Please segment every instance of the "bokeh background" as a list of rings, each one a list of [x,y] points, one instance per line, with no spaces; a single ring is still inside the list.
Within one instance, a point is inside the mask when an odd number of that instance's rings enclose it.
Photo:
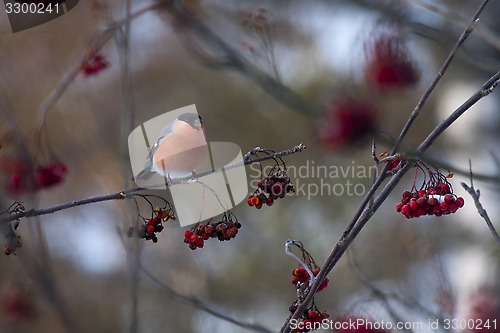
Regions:
[[[132,21],[129,33],[128,80],[124,79],[123,28],[98,51],[109,65],[94,75],[78,74],[47,114],[41,135],[36,135],[40,106],[64,76],[73,71],[90,45],[114,19],[125,18],[126,4],[119,1],[82,0],[73,10],[48,23],[13,34],[2,6],[0,13],[0,98],[2,103],[0,154],[1,159],[29,158],[33,168],[56,161],[68,166],[63,183],[37,192],[2,193],[2,211],[19,199],[27,209],[49,207],[65,202],[112,193],[132,187],[125,139],[131,130],[152,117],[194,103],[205,122],[207,140],[236,142],[245,152],[257,145],[281,152],[303,142],[308,149],[284,158],[298,192],[259,210],[242,203],[232,211],[243,225],[237,237],[227,242],[207,241],[204,248],[191,251],[183,241],[184,229],[169,221],[156,244],[126,237],[126,231],[138,217],[133,200],[96,203],[20,221],[18,232],[23,242],[16,255],[0,256],[0,332],[241,332],[248,331],[173,296],[168,287],[187,297],[194,297],[241,322],[256,323],[277,332],[288,315],[288,307],[297,297],[290,278],[298,263],[284,253],[286,239],[301,240],[318,264],[322,265],[363,198],[361,194],[338,193],[350,183],[365,194],[372,179],[357,172],[373,166],[370,138],[346,134],[326,142],[319,134],[339,131],[328,119],[337,102],[350,98],[376,110],[375,133],[378,154],[387,151],[481,1],[442,1],[420,0],[396,1],[184,1],[191,13],[263,73],[289,87],[312,108],[289,107],[242,72],[225,67],[207,67],[194,50],[219,58],[189,31],[189,18],[174,18],[166,12],[150,11]],[[468,181],[469,158],[475,173],[484,177],[475,181],[484,205],[498,229],[499,140],[498,92],[494,92],[467,112],[433,145],[428,157],[451,168],[456,175],[450,180],[457,195],[465,197],[466,206],[453,215],[407,220],[394,209],[404,191],[412,188],[414,172],[408,173],[329,275],[330,286],[316,296],[316,305],[333,319],[339,316],[368,317],[375,320],[427,322],[430,318],[496,318],[500,326],[498,270],[500,248],[459,182]],[[464,44],[404,142],[407,148],[416,147],[440,121],[470,96],[500,68],[499,3],[491,1],[471,37]],[[386,35],[398,36],[397,53],[419,79],[403,81],[387,89],[369,78],[376,39]],[[248,18],[261,13],[266,18],[262,30],[248,28]],[[348,171],[346,175],[313,175],[315,166]],[[249,185],[261,177],[256,167],[247,167]],[[151,3],[146,1],[131,1],[132,12]],[[9,181],[9,170],[2,170],[3,184]],[[151,274],[160,285],[143,274],[142,268]]]

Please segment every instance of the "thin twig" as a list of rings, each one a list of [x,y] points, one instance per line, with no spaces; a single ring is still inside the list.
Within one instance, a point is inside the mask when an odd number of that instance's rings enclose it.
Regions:
[[[238,71],[243,75],[252,80],[265,91],[282,103],[293,109],[310,116],[318,116],[321,112],[321,108],[317,105],[308,101],[272,76],[254,65],[239,52],[225,41],[200,20],[183,5],[181,1],[175,1],[175,5],[169,7],[171,15],[175,18],[180,18],[189,17],[188,23],[181,26],[188,32],[192,33],[192,38],[196,38],[195,43],[203,46],[213,54],[201,51],[201,47],[194,48],[188,44],[188,49],[197,51],[193,54],[200,58],[202,62],[210,64],[216,64],[216,67],[222,67]],[[193,40],[188,39],[186,43],[193,43]]]
[[[37,134],[41,132],[48,113],[57,102],[68,87],[73,82],[80,72],[80,67],[85,55],[82,55],[68,70],[59,81],[51,92],[40,105],[37,110],[37,114],[38,120],[36,130]],[[114,34],[117,29],[144,14],[161,6],[156,1],[141,8],[122,19],[111,23],[107,28],[95,36],[89,44],[89,47],[94,51],[100,50],[109,40]]]
[[[471,33],[474,27],[477,23],[479,17],[481,13],[489,1],[490,0],[484,0],[480,5],[471,20],[467,27],[457,41],[441,68],[432,82],[422,96],[414,110],[412,112],[407,122],[404,126],[395,144],[393,149],[393,153],[398,151],[399,146],[405,137],[411,126],[417,117],[430,96],[433,92],[437,85],[440,81],[459,49],[467,38]]]
[[[456,24],[465,30],[468,26],[468,23],[466,19],[456,14],[456,11],[454,12],[448,9],[446,10],[439,6],[432,3],[420,0],[405,0],[409,3],[418,6],[425,9],[434,14],[436,14],[442,17],[452,24]],[[478,26],[475,30],[475,35],[481,38],[486,42],[498,50],[500,50],[500,40],[495,33],[483,26]]]
[[[487,212],[482,205],[479,199],[480,195],[480,191],[475,189],[473,183],[473,176],[471,162],[469,159],[470,175],[470,181],[471,185],[469,186],[465,183],[461,181],[461,186],[470,194],[474,201],[477,210],[479,214],[485,221],[490,231],[493,235],[496,241],[500,243],[500,236],[496,230]]]
[[[333,268],[343,255],[348,247],[382,204],[402,178],[411,167],[409,163],[402,166],[399,170],[390,180],[373,202],[367,210],[366,207],[385,177],[390,163],[387,163],[361,203],[358,208],[353,219],[331,252],[320,271],[303,302],[298,305],[293,315],[289,317],[280,332],[285,333],[290,333],[290,321],[299,317],[310,303],[312,300],[316,291],[326,276]],[[420,153],[425,152],[430,146],[434,140],[462,114],[479,100],[491,92],[496,86],[500,77],[500,73],[497,73],[485,83],[479,91],[435,128],[416,150]],[[457,50],[462,44],[465,39],[470,33],[475,22],[489,0],[484,0],[481,4],[471,20],[470,31],[464,31],[456,45],[452,50],[447,60],[431,85],[424,94],[414,110],[396,142],[394,152],[396,152],[399,145],[402,141],[411,125],[432,92],[443,75]]]
[[[310,277],[309,284],[310,286],[314,281],[315,277],[314,275],[307,264],[299,258],[291,251],[290,246],[291,245],[297,246],[301,249],[303,248],[302,247],[301,243],[294,240],[287,240],[285,243],[285,253],[293,258],[305,269],[309,276]]]
[[[392,318],[396,322],[404,322],[402,318],[397,314],[393,307],[390,303],[388,297],[381,289],[374,285],[357,264],[355,259],[353,255],[348,251],[347,254],[348,262],[352,269],[355,274],[362,283],[369,288],[374,296],[380,300],[387,312]],[[403,328],[401,331],[411,333],[414,331],[410,329]]]
[[[193,296],[187,296],[182,294],[178,292],[167,284],[162,282],[158,279],[151,273],[141,266],[139,268],[141,272],[155,284],[164,291],[171,297],[176,299],[205,312],[213,316],[221,319],[231,323],[239,327],[249,330],[257,332],[266,333],[271,333],[274,332],[258,324],[250,323],[244,321],[228,315],[222,311],[214,308],[213,306],[206,303]]]
[[[290,319],[297,319],[311,301],[315,292],[322,281],[340,259],[343,255],[348,247],[396,186],[412,165],[408,163],[401,168],[390,180],[373,202],[369,209],[365,209],[372,196],[381,184],[389,166],[389,163],[385,166],[377,180],[372,186],[355,213],[354,217],[341,238],[337,243],[325,262],[305,299],[297,308],[297,309]],[[450,125],[482,98],[488,95],[497,85],[500,79],[500,71],[493,76],[470,98],[436,127],[421,144],[418,148],[416,152],[423,153],[431,146],[435,139],[441,135]],[[288,333],[290,329],[288,320],[288,324],[284,326],[281,332]]]
[[[45,215],[57,212],[63,210],[75,207],[89,204],[115,200],[121,200],[127,198],[132,198],[137,193],[146,190],[158,187],[160,185],[153,185],[145,187],[138,186],[129,189],[105,195],[92,197],[83,199],[75,200],[51,207],[38,209],[31,209],[14,213],[0,219],[0,224],[17,220],[22,218]],[[233,168],[260,162],[300,152],[306,147],[302,144],[300,144],[292,148],[284,151],[283,151],[253,159],[248,159],[225,166],[218,169],[205,172],[197,175],[198,179],[210,174]],[[179,182],[182,182],[184,179],[180,177]],[[164,182],[160,186],[165,187]],[[176,182],[172,182],[172,184],[176,184]]]
[[[488,95],[496,88],[500,81],[500,71],[499,71],[483,84],[481,88],[459,107],[449,116],[440,123],[428,136],[421,144],[417,149],[417,153],[421,153],[425,152],[442,133],[465,112],[468,110],[481,99]]]
[[[121,120],[121,137],[122,163],[125,165],[128,154],[125,153],[127,149],[127,136],[133,129],[135,110],[135,103],[133,91],[132,79],[130,76],[130,55],[131,5],[131,0],[124,0],[125,10],[125,17],[126,21],[123,28],[116,30],[115,39],[120,57],[120,66],[122,97]],[[135,267],[140,263],[141,255],[140,257],[142,247],[139,239],[136,238],[126,247],[130,262],[136,263],[136,265],[129,265],[130,283],[130,314],[128,324],[128,333],[136,333],[139,331],[139,302],[140,272]],[[123,168],[123,178],[127,185],[131,178],[131,171],[127,168]]]

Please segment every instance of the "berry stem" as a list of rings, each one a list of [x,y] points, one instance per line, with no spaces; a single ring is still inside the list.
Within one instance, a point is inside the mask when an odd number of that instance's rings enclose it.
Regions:
[[[299,258],[291,251],[290,246],[292,245],[296,246],[300,249],[303,250],[303,248],[300,242],[293,240],[287,240],[285,243],[285,253],[293,258],[297,261],[298,261],[301,266],[305,269],[310,277],[309,284],[310,287],[314,282],[316,280],[314,275],[306,263]]]

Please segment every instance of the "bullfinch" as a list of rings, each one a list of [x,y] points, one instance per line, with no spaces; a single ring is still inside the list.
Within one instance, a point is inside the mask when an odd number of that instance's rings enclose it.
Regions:
[[[207,155],[208,150],[201,118],[197,113],[184,113],[175,120],[163,128],[159,135],[157,140],[151,148],[143,170],[136,175],[135,180],[146,180],[152,177],[156,173],[162,176],[171,178],[184,177],[192,174],[195,169],[202,164]]]

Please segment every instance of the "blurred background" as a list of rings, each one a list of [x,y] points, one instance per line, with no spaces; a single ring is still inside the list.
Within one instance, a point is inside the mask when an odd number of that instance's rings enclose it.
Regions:
[[[297,192],[259,210],[242,203],[232,210],[243,226],[235,238],[225,243],[210,238],[202,249],[192,251],[183,241],[185,228],[169,220],[155,243],[125,236],[138,217],[134,200],[119,200],[85,205],[38,217],[21,219],[17,232],[23,242],[16,255],[0,256],[0,332],[244,332],[248,330],[212,315],[170,292],[194,298],[238,321],[260,325],[278,332],[297,296],[291,277],[298,263],[284,253],[286,239],[300,240],[321,267],[369,188],[374,164],[370,139],[377,138],[377,154],[387,152],[481,1],[351,1],[180,1],[189,14],[173,16],[169,1],[161,11],[151,10],[131,21],[129,29],[116,29],[99,51],[96,46],[111,22],[126,17],[126,2],[83,0],[69,12],[45,24],[13,34],[5,10],[0,11],[0,91],[1,107],[0,147],[3,216],[17,199],[26,209],[51,207],[65,202],[113,193],[133,186],[126,142],[129,131],[155,116],[194,103],[203,118],[207,140],[234,142],[245,152],[256,146],[282,151],[303,143],[308,149],[284,158]],[[407,219],[394,209],[404,191],[412,188],[416,172],[410,171],[359,235],[331,273],[329,287],[316,296],[316,305],[333,319],[341,316],[425,323],[434,318],[495,319],[500,326],[499,246],[476,210],[470,196],[460,186],[461,180],[470,183],[468,174],[470,158],[483,204],[498,229],[499,144],[498,91],[476,104],[444,133],[428,152],[428,158],[456,174],[450,180],[456,195],[465,198],[465,206],[453,215]],[[417,147],[435,126],[476,91],[500,68],[499,3],[491,1],[404,141],[405,150]],[[246,167],[251,193],[261,177],[258,166]],[[40,114],[49,96],[62,93],[43,118]],[[132,13],[153,3],[146,1],[131,1]],[[230,46],[241,62],[226,57],[222,45]],[[4,225],[5,243],[15,248],[9,228]],[[212,35],[194,29],[200,21]],[[27,187],[28,178],[40,185]],[[147,216],[147,206],[140,206],[142,215]]]

